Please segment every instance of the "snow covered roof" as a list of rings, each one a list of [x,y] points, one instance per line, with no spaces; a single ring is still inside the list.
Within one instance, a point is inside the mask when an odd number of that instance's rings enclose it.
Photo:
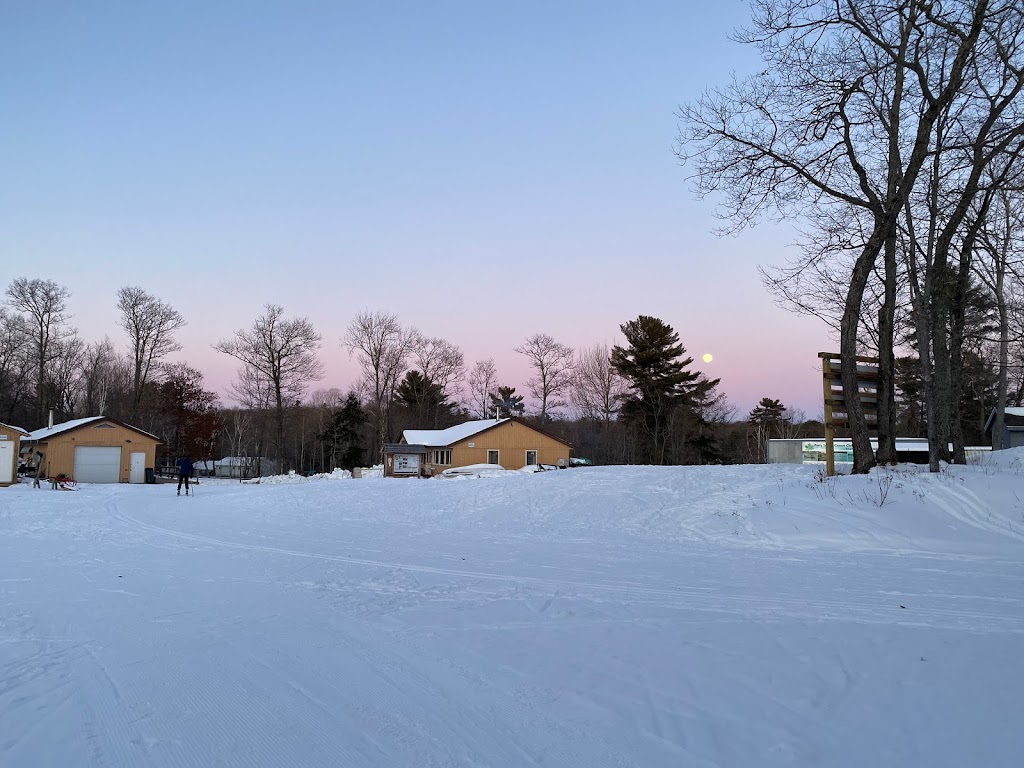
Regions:
[[[1024,407],[1008,406],[1004,410],[1004,416],[1010,418],[1006,419],[1010,426],[1014,426],[1020,421],[1024,421]],[[993,408],[989,416],[986,421],[984,428],[985,433],[991,430],[995,422],[997,410]]]
[[[485,419],[471,421],[441,430],[406,430],[402,433],[406,443],[435,447],[448,446],[493,427],[510,419]]]
[[[29,435],[28,431],[16,426],[0,422],[0,428],[4,428],[19,432],[24,435]]]
[[[37,429],[30,433],[29,436],[32,440],[42,440],[53,436],[85,425],[86,424],[103,419],[105,417],[99,416],[83,418],[57,424],[52,427]]]
[[[38,429],[28,434],[28,439],[34,441],[46,440],[52,437],[81,427],[93,422],[108,421],[160,441],[158,437],[140,429],[104,416],[95,416],[78,419],[56,424],[52,427]]]

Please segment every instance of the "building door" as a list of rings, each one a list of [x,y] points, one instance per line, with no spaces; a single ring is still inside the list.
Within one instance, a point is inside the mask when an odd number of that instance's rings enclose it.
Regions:
[[[14,442],[10,440],[0,441],[0,484],[14,483]]]
[[[140,484],[145,482],[145,452],[132,452],[130,458],[130,471],[129,482],[135,484]]]
[[[73,476],[76,482],[83,483],[117,483],[120,479],[121,447],[76,446],[74,450],[74,465]]]
[[[499,465],[499,451],[497,450],[491,449],[487,451],[487,464]]]

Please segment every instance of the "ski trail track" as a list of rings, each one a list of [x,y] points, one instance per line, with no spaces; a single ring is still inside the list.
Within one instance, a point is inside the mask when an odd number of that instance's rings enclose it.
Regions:
[[[951,517],[970,526],[1006,537],[1018,542],[1024,542],[1024,524],[1015,529],[1010,521],[994,512],[987,503],[982,500],[970,489],[956,484],[955,480],[923,475],[920,479],[928,485],[929,500],[938,506]]]
[[[117,626],[100,627],[73,655],[53,665],[77,683],[68,698],[74,710],[59,715],[72,724],[73,740],[89,766],[226,766],[393,765],[428,766],[505,765],[625,766],[635,764],[593,732],[562,722],[522,690],[513,671],[493,670],[484,678],[469,672],[437,645],[416,645],[407,633],[384,630],[348,613],[296,627],[282,625],[279,614],[261,615],[260,603],[244,595],[249,584],[280,589],[276,581],[229,580],[228,597],[218,599],[224,615],[187,609],[176,584],[155,589],[166,574],[160,558],[151,558],[153,572],[135,569],[130,590],[98,588],[115,607],[122,600],[153,616],[148,624],[120,638]],[[0,763],[6,767],[32,764],[20,760],[40,747],[17,740],[3,746]],[[300,615],[316,617],[321,613],[313,595],[292,593],[288,598]],[[74,622],[65,630],[68,638],[83,637],[82,622]],[[45,631],[40,622],[28,622],[22,634]],[[126,639],[134,650],[123,658],[110,649],[125,647]],[[40,670],[38,655],[23,664],[30,669]],[[113,519],[124,519],[114,503],[108,510]],[[200,565],[194,578],[202,585],[202,569]],[[296,664],[295,650],[302,649],[301,664]],[[52,691],[41,691],[38,700],[52,696]],[[199,628],[194,634],[182,630],[184,626]],[[261,549],[258,554],[288,554]]]
[[[634,584],[567,580],[449,568],[303,551],[229,541],[145,523],[122,512],[116,512],[116,517],[128,525],[159,535],[221,548],[396,570],[529,586],[556,594],[608,599],[615,596],[624,601],[649,601],[668,608],[762,615],[770,618],[774,614],[859,622],[900,623],[916,626],[936,625],[950,628],[984,631],[997,630],[1024,633],[1024,617],[1004,614],[933,607],[917,607],[911,614],[903,613],[889,600],[887,605],[877,598],[871,602],[860,599],[828,600],[812,597],[761,596],[754,594],[728,594],[720,591],[696,590],[685,587],[661,588],[639,587]]]

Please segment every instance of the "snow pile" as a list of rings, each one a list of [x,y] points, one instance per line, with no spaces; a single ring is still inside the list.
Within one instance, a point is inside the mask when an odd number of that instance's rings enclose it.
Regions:
[[[936,476],[907,466],[856,477],[820,478],[813,467],[596,467],[535,474],[504,472],[483,482],[309,482],[309,478],[207,484],[193,497],[176,497],[173,485],[82,486],[76,494],[17,486],[0,490],[0,760],[4,768],[76,765],[183,767],[374,766],[768,766],[1016,766],[1024,749],[1019,700],[1024,684],[1024,497],[1018,451],[1003,452],[984,465],[947,468]]]
[[[1010,471],[1024,476],[1024,447],[1018,447],[1009,449],[996,451],[983,455],[975,464],[984,469],[1000,469]]]
[[[532,474],[544,471],[556,471],[562,469],[556,465],[550,465],[534,464],[532,465],[526,465],[517,471],[519,471],[528,474]]]
[[[343,480],[352,478],[352,473],[347,470],[337,468],[329,473],[321,473],[310,475],[304,475],[298,474],[293,470],[289,471],[287,475],[274,475],[258,478],[254,478],[242,481],[243,483],[254,484],[290,484],[301,483],[324,480]]]

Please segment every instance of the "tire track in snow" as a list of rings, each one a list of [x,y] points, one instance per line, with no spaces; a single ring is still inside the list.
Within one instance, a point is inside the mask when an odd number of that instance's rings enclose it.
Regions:
[[[561,591],[571,589],[629,596],[634,601],[640,598],[655,599],[661,606],[726,613],[752,614],[769,618],[772,614],[834,620],[848,620],[863,623],[894,623],[913,626],[939,626],[974,631],[1006,631],[1024,634],[1024,617],[965,610],[919,607],[908,613],[880,601],[869,603],[793,597],[732,594],[681,587],[670,589],[641,587],[615,582],[581,582],[529,576],[521,576],[325,554],[228,541],[148,524],[116,510],[114,516],[128,524],[153,533],[218,547],[367,566],[506,583],[534,585],[546,589]],[[562,597],[587,597],[584,593]]]

